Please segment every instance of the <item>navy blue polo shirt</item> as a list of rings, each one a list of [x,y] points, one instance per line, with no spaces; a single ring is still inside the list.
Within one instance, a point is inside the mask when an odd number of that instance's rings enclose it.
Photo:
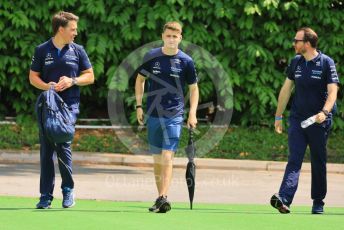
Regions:
[[[65,45],[61,50],[57,49],[54,45],[51,39],[36,47],[34,55],[32,59],[31,70],[40,73],[40,77],[43,81],[47,83],[52,82],[58,82],[60,77],[64,76],[71,77],[78,77],[82,71],[86,70],[92,67],[88,57],[83,47],[77,44],[73,43]],[[80,91],[78,86],[75,85],[59,93],[62,98],[67,104],[81,101],[80,100]]]
[[[192,58],[180,50],[179,49],[177,55],[167,55],[162,52],[162,47],[150,50],[145,56],[143,63],[139,69],[140,74],[147,78],[148,87],[147,94],[147,113],[149,116],[170,118],[176,116],[183,115],[184,111],[184,102],[185,86],[197,83],[197,75]]]
[[[334,62],[330,57],[318,51],[320,55],[307,62],[303,56],[298,56],[294,57],[287,69],[287,78],[295,82],[295,93],[291,108],[291,117],[299,119],[305,119],[320,112],[322,110],[328,96],[327,87],[328,84],[339,83],[339,80]]]

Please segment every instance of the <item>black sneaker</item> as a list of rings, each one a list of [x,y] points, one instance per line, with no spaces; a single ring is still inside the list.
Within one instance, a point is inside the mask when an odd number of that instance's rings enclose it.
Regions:
[[[47,209],[51,208],[51,204],[53,199],[53,197],[49,195],[46,195],[42,194],[40,198],[40,201],[36,204],[36,208],[39,209]]]
[[[323,214],[324,212],[324,206],[321,204],[313,204],[312,209],[312,214]]]
[[[167,199],[167,197],[161,196],[157,198],[153,206],[149,208],[150,213],[151,212],[158,213],[165,213],[171,210],[171,206],[170,202]]]
[[[157,209],[157,204],[159,200],[160,199],[163,197],[158,197],[153,205],[153,206],[148,209],[151,213],[152,212]]]
[[[277,209],[280,213],[285,214],[290,213],[290,211],[289,206],[284,203],[282,199],[278,194],[274,194],[271,198],[270,202],[271,206]]]

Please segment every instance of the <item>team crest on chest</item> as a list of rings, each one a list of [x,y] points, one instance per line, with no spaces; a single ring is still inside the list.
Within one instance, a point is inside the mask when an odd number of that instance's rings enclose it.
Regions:
[[[160,70],[161,69],[160,64],[160,62],[155,62],[153,68],[154,69],[159,69]]]
[[[181,60],[179,59],[172,59],[171,61],[175,64],[180,64],[181,62]]]

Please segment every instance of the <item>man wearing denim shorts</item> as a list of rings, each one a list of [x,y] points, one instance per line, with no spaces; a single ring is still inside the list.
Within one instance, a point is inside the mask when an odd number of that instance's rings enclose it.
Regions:
[[[148,139],[150,151],[153,155],[154,161],[154,171],[156,184],[158,192],[158,197],[149,211],[158,213],[165,213],[171,209],[171,205],[167,198],[168,191],[172,176],[172,163],[174,154],[177,150],[183,122],[184,104],[184,91],[186,83],[190,93],[190,110],[187,124],[188,128],[195,128],[197,123],[196,113],[199,95],[197,83],[197,76],[192,58],[177,48],[182,38],[182,26],[177,22],[169,22],[164,25],[162,35],[163,47],[156,48],[149,51],[144,58],[144,62],[140,68],[136,81],[135,88],[137,119],[142,126],[144,122],[142,104],[145,81],[147,80],[148,84],[147,107],[146,113],[148,117],[147,119]]]

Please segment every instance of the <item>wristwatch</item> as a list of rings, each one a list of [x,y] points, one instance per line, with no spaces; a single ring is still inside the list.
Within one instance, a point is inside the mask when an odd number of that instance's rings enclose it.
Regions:
[[[328,111],[324,109],[320,112],[323,112],[326,116],[326,118],[329,114],[329,111]]]
[[[142,105],[136,105],[135,108],[138,109],[138,108],[142,108]]]
[[[72,78],[72,86],[75,85],[77,85],[77,79],[76,78]]]

